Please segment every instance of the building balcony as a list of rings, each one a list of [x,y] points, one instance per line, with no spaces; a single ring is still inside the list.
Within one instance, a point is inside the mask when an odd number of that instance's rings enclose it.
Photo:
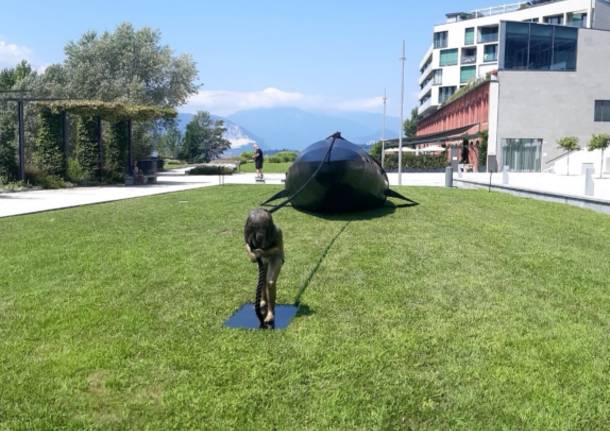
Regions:
[[[555,3],[564,0],[530,0],[490,7],[477,9],[469,12],[460,12],[447,14],[447,23],[459,22],[474,19],[504,14],[521,10]]]

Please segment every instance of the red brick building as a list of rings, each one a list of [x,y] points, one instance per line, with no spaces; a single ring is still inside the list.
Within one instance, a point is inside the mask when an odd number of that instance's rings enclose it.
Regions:
[[[418,123],[416,137],[410,142],[420,148],[432,145],[440,145],[446,147],[449,160],[470,165],[475,172],[478,167],[478,157],[481,138],[481,132],[487,131],[489,127],[489,96],[490,82],[486,81],[477,85],[461,96],[440,107],[437,111],[421,119]]]

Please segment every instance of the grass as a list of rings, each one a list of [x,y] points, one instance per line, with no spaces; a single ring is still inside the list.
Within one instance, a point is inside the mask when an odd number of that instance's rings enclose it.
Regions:
[[[0,430],[111,429],[348,429],[606,429],[610,420],[610,260],[610,218],[586,210],[481,191],[416,188],[400,190],[422,204],[413,208],[388,208],[352,217],[321,218],[287,208],[274,215],[285,234],[287,260],[280,279],[279,301],[290,304],[311,277],[301,297],[303,310],[286,331],[256,332],[223,329],[222,322],[255,293],[256,267],[247,261],[242,248],[242,227],[248,210],[279,188],[271,186],[225,186],[0,220]]]
[[[292,162],[273,163],[265,162],[263,166],[263,173],[287,173],[288,169],[292,164]],[[252,173],[256,171],[255,168],[254,163],[248,163],[240,165],[239,172],[242,173]]]

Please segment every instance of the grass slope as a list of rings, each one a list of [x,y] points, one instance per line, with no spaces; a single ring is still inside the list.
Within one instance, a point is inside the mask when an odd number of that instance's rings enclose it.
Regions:
[[[226,186],[0,220],[0,430],[62,429],[530,429],[603,429],[610,423],[610,312],[609,265],[610,221],[607,216],[570,207],[480,191],[417,188],[401,190],[422,204],[416,208],[377,211],[354,218],[320,218],[286,208],[275,215],[285,234],[287,261],[280,279],[279,301],[291,303],[314,267],[320,264],[302,298],[304,311],[285,332],[254,332],[223,329],[222,322],[241,304],[253,298],[257,269],[244,257],[241,235],[246,212],[278,187]],[[318,262],[329,242],[343,229],[323,260]]]

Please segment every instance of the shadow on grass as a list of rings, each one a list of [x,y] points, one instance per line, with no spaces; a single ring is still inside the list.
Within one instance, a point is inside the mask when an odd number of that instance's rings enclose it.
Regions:
[[[346,221],[354,221],[371,220],[388,216],[394,213],[399,209],[403,209],[419,205],[417,202],[397,205],[390,201],[386,201],[383,206],[375,209],[356,212],[337,213],[331,214],[307,211],[298,209],[293,207],[296,210],[314,217],[327,220]]]
[[[308,305],[304,304],[300,304],[297,313],[295,317],[306,317],[315,314],[315,310],[314,312]]]

